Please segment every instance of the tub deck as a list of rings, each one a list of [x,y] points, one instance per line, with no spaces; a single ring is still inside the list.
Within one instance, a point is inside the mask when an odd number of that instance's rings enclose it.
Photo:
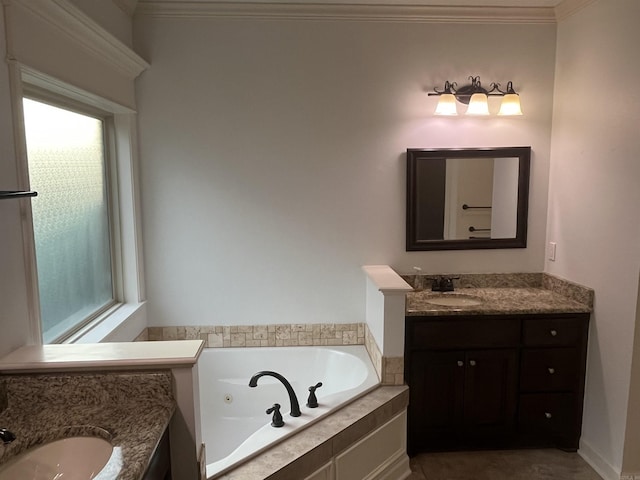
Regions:
[[[376,429],[407,408],[409,396],[407,386],[381,386],[291,437],[281,442],[250,460],[217,478],[221,480],[299,480],[311,474],[331,459],[357,441]]]

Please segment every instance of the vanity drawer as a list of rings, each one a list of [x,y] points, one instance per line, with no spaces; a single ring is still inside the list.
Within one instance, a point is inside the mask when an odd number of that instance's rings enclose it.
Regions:
[[[442,349],[453,348],[482,348],[505,347],[518,345],[520,338],[520,321],[512,319],[465,319],[449,318],[445,320],[427,321],[418,321],[410,324],[409,329],[408,342],[411,347],[418,348]]]
[[[576,390],[579,377],[580,356],[577,348],[571,347],[567,348],[523,349],[521,358],[520,389],[524,391],[533,392],[556,391],[571,391]]]
[[[581,341],[585,333],[586,321],[579,318],[572,317],[569,318],[529,319],[523,321],[523,342],[525,346],[567,346],[578,345]]]
[[[576,407],[577,397],[573,394],[520,394],[518,421],[518,430],[523,439],[530,444],[537,446],[552,445],[566,449],[577,449],[580,430],[580,420],[576,413]]]

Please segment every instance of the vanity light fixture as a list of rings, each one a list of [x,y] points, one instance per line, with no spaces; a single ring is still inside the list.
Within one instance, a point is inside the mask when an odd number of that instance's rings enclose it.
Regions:
[[[456,101],[468,105],[465,114],[473,116],[485,116],[489,115],[488,100],[488,96],[499,96],[503,97],[500,109],[497,115],[504,116],[522,115],[520,104],[519,95],[515,92],[511,80],[507,84],[506,90],[500,90],[500,83],[491,83],[488,90],[483,87],[479,76],[469,76],[470,84],[457,88],[457,83],[446,81],[442,90],[435,88],[433,92],[428,93],[429,96],[438,96],[439,100],[434,115],[453,116],[457,115]]]

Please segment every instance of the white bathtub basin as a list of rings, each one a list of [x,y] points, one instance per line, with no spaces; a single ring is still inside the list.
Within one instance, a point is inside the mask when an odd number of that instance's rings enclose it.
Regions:
[[[277,347],[204,349],[198,364],[203,441],[206,445],[207,467],[207,478],[218,478],[224,472],[304,428],[376,387],[380,382],[363,345],[329,347]],[[261,370],[269,370],[281,373],[290,383],[298,398],[302,414],[299,418],[290,416],[290,405],[287,393],[283,385],[272,377],[261,377],[256,388],[247,386],[252,375]],[[270,426],[271,418],[264,411],[274,403],[279,403],[285,424],[281,429]],[[322,381],[323,386],[316,391],[319,408],[307,408],[308,387]]]
[[[64,438],[34,447],[0,467],[0,480],[55,480],[59,479],[70,480],[89,480],[94,479],[107,463],[112,455],[113,448],[110,442],[101,438],[79,436]]]

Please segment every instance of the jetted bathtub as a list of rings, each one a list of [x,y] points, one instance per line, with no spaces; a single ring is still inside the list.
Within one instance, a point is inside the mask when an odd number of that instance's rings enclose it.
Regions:
[[[298,431],[308,426],[373,389],[380,383],[364,345],[349,346],[333,346],[234,348],[213,348],[204,350],[199,361],[199,379],[203,441],[206,445],[207,478],[212,479]],[[302,415],[298,417],[291,417],[289,397],[283,384],[269,375],[259,378],[257,388],[248,387],[250,378],[256,373],[263,370],[274,371],[284,376],[291,384],[298,398]],[[280,428],[271,427],[271,416],[264,412],[275,403],[279,403],[285,425]],[[319,381],[323,385],[315,391],[319,406],[313,409],[306,406],[310,386],[315,386]]]

